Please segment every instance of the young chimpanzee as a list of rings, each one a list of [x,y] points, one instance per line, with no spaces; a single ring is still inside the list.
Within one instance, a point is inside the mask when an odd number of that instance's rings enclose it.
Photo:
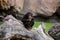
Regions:
[[[31,30],[33,25],[34,25],[34,21],[32,13],[28,12],[27,14],[23,16],[22,21],[26,29]]]

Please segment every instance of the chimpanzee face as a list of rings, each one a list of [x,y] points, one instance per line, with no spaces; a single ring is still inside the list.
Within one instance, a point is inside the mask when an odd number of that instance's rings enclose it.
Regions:
[[[29,16],[29,19],[32,19],[32,16]]]
[[[30,19],[32,19],[32,15],[30,13],[28,17]]]

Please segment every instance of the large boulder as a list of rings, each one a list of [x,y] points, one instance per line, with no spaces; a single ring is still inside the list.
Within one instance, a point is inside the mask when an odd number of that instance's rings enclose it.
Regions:
[[[53,39],[46,35],[43,30],[42,26],[43,25],[39,26],[39,28],[31,30],[32,31],[29,31],[24,27],[22,22],[20,21],[19,21],[12,16],[10,15],[6,17],[3,24],[0,26],[0,40],[6,40],[4,39],[8,40],[12,39],[11,40],[13,39],[14,40],[53,40]],[[41,32],[40,30],[41,28]]]
[[[26,13],[26,11],[29,12],[27,11],[35,12],[36,16],[37,14],[41,14],[47,16],[52,16],[55,12],[57,8],[57,4],[56,4],[55,0],[32,0],[34,1],[30,0],[29,1],[27,0],[25,2],[24,9],[25,7],[25,10],[23,9]]]
[[[0,0],[0,8],[4,10],[4,9],[7,10],[12,11],[8,9],[12,9],[11,7],[13,7],[14,12],[15,11],[17,11],[21,13],[19,14],[23,14],[23,15],[28,12],[32,12],[34,15],[34,16],[38,14],[40,15],[41,14],[47,16],[52,16],[55,12],[57,8],[57,2],[54,1],[56,0],[32,0],[34,1],[30,0]],[[17,12],[16,14],[18,14]]]
[[[58,23],[54,25],[49,31],[50,32],[48,32],[50,36],[54,38],[54,40],[60,40],[60,23]]]

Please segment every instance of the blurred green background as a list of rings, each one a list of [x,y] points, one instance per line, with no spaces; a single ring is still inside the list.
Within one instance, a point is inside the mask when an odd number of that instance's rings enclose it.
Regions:
[[[52,26],[53,28],[54,23],[50,23],[44,22],[46,29],[45,31],[48,33],[48,31]],[[38,26],[39,26],[41,22],[35,22],[34,26],[32,27],[34,28],[38,28]]]

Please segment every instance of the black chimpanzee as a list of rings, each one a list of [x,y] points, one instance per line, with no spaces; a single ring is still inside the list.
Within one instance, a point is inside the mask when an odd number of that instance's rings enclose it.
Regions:
[[[34,21],[33,14],[29,12],[23,16],[22,21],[26,29],[31,30],[33,25],[34,25]]]

